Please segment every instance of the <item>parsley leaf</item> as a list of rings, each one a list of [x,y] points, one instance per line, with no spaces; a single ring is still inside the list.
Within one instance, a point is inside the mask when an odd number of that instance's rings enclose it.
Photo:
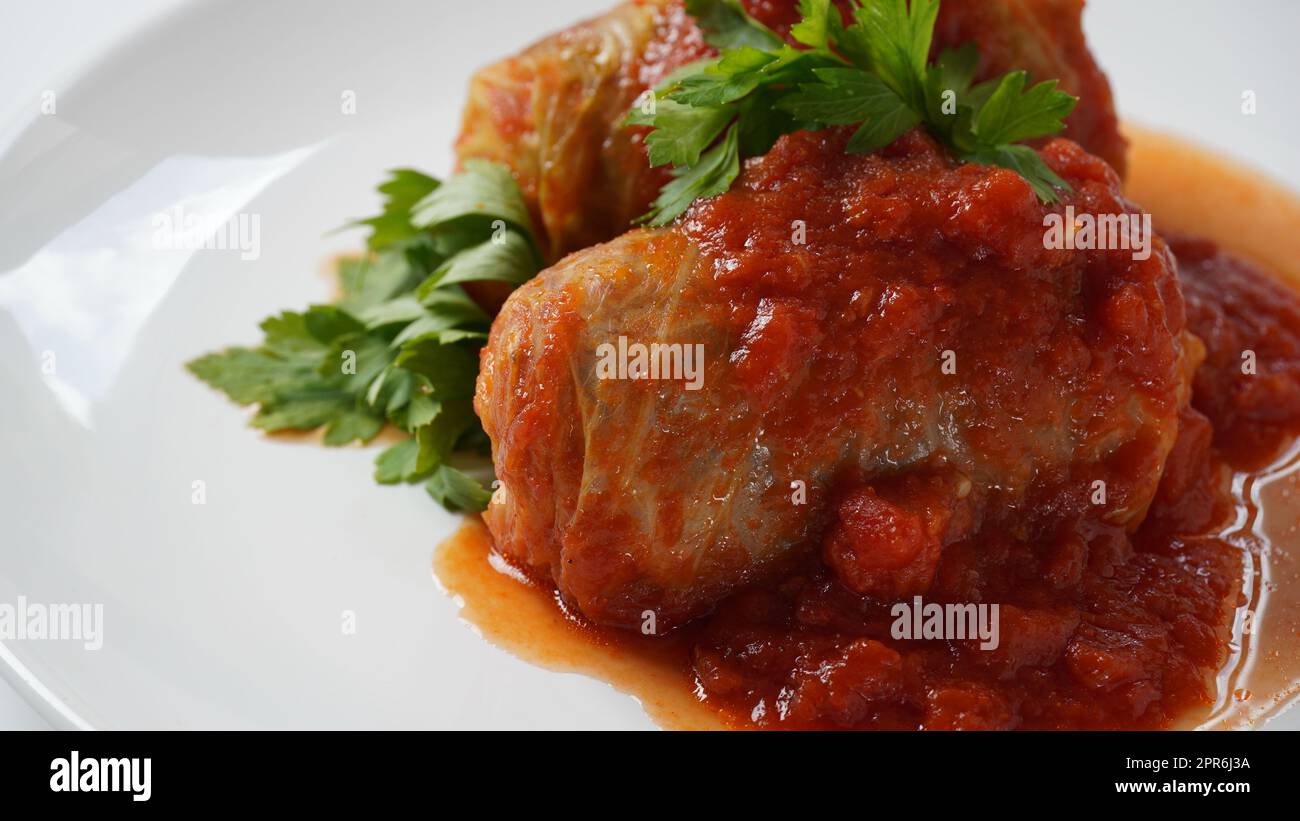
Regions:
[[[531,278],[540,269],[541,263],[530,238],[518,232],[503,229],[488,241],[458,252],[438,266],[420,286],[418,292],[425,294],[452,284],[477,281],[501,281],[519,285]]]
[[[921,117],[910,108],[905,106],[900,106],[868,119],[852,136],[846,146],[846,152],[850,154],[863,154],[879,150],[889,145],[920,123]]]
[[[376,461],[374,479],[381,484],[393,484],[412,481],[418,478],[417,463],[419,451],[418,439],[406,439],[390,447],[380,454]]]
[[[509,170],[505,166],[478,159],[468,159],[464,164],[465,171],[450,178],[411,208],[410,219],[413,226],[433,231],[453,231],[464,221],[492,223],[501,220],[531,235],[531,221],[525,201]]]
[[[837,41],[842,30],[842,23],[838,10],[832,4],[831,0],[801,0],[800,5],[801,21],[791,28],[791,36],[799,43],[815,50],[825,50]]]
[[[678,89],[669,95],[669,99],[680,103],[690,111],[708,111],[746,96],[764,82],[764,70],[781,61],[781,57],[750,47],[742,47],[728,52],[719,60],[707,66],[699,73],[681,78]],[[663,125],[662,120],[685,116],[680,106],[660,113],[655,125]],[[719,127],[705,145],[721,131]],[[726,110],[713,113],[726,115]],[[726,124],[725,116],[721,124]]]
[[[696,19],[704,33],[706,42],[719,49],[734,49],[747,46],[765,50],[779,49],[783,44],[779,36],[750,16],[739,0],[686,0],[687,11]]]
[[[827,68],[814,70],[814,76],[818,82],[800,85],[797,90],[785,96],[777,103],[778,107],[791,113],[798,119],[824,126],[853,125],[907,106],[902,99],[875,75],[857,68]]]
[[[418,231],[410,222],[410,209],[439,186],[439,182],[434,178],[412,169],[398,169],[391,172],[391,178],[377,188],[385,200],[381,215],[358,221],[352,224],[369,226],[372,231],[366,242],[371,250],[378,250],[415,235]]]
[[[697,106],[670,98],[658,103],[659,110],[655,120],[656,129],[645,139],[652,166],[670,164],[675,167],[692,166],[700,163],[700,156],[728,125],[735,115],[731,110],[718,106]],[[697,76],[710,83],[712,78],[708,73]]]
[[[272,403],[280,396],[307,389],[320,383],[314,362],[284,357],[268,347],[258,349],[232,348],[220,353],[210,354],[190,362],[187,366],[194,375],[223,391],[234,401],[241,404]]]
[[[924,102],[923,84],[930,47],[939,9],[939,0],[876,0],[872,2],[860,3],[854,11],[855,25],[849,29],[854,35],[854,62],[865,68],[869,67],[879,78],[909,104],[918,107]]]
[[[423,481],[429,494],[453,510],[482,510],[490,494],[469,474],[446,464],[460,453],[480,453],[486,437],[472,408],[479,349],[487,338],[491,318],[462,290],[463,283],[491,280],[519,285],[542,267],[525,201],[506,167],[470,159],[463,172],[442,182],[414,170],[400,169],[378,188],[384,199],[381,215],[352,223],[370,228],[367,256],[338,260],[339,302],[273,316],[262,322],[263,340],[258,348],[236,347],[188,362],[190,371],[240,404],[259,406],[250,424],[265,431],[323,429],[323,442],[331,447],[372,440],[388,425],[411,435],[377,455],[374,477],[381,484]]]
[[[652,225],[664,225],[686,210],[696,199],[713,196],[727,191],[739,174],[739,151],[737,126],[732,124],[722,142],[703,154],[699,162],[687,168],[674,170],[675,179],[663,187],[651,210],[642,220]]]
[[[480,511],[487,508],[491,495],[479,482],[465,473],[446,464],[439,466],[426,486],[428,493],[436,500],[450,510]]]
[[[1056,133],[1064,128],[1064,118],[1072,112],[1077,102],[1076,98],[1056,90],[1057,80],[1044,81],[1026,90],[1027,72],[1020,71],[1005,75],[979,111],[973,123],[974,134],[981,144],[991,146],[1020,142]]]

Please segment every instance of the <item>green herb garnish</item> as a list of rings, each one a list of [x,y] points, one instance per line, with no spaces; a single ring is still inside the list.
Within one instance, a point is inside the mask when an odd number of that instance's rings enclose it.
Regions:
[[[472,408],[480,348],[486,339],[491,319],[463,290],[461,283],[491,279],[519,285],[542,267],[524,199],[506,167],[469,159],[463,172],[443,182],[413,170],[397,170],[379,189],[386,199],[381,215],[356,223],[370,228],[368,256],[340,261],[337,267],[342,296],[337,304],[312,306],[301,312],[285,312],[262,322],[263,343],[257,348],[233,348],[189,362],[190,371],[240,404],[259,404],[252,425],[267,431],[324,429],[324,443],[335,446],[371,441],[388,424],[411,436],[378,455],[374,479],[383,484],[423,481],[430,495],[452,510],[483,510],[490,495],[480,481],[452,464],[453,454],[487,453],[488,441]]]
[[[628,124],[654,127],[646,142],[652,166],[671,165],[675,179],[665,186],[643,221],[656,226],[670,223],[697,199],[726,192],[738,176],[741,158],[765,154],[780,136],[800,130],[816,130],[834,126],[858,126],[846,149],[851,153],[866,153],[884,147],[920,124],[964,161],[1006,167],[1022,175],[1045,204],[1058,201],[1056,190],[1071,190],[1031,148],[1016,143],[1058,133],[1078,99],[1057,90],[1057,80],[1048,80],[1026,89],[1027,73],[1017,71],[987,82],[972,84],[978,57],[974,46],[944,51],[934,63],[928,59],[940,0],[855,0],[852,22],[846,27],[831,0],[800,0],[801,19],[790,34],[803,48],[792,47],[748,14],[738,0],[687,0],[687,8],[721,56],[690,65],[673,75],[629,115]]]

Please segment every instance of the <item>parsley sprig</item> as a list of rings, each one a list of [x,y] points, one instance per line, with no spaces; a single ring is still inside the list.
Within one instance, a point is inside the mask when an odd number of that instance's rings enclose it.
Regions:
[[[266,431],[324,429],[324,443],[335,446],[372,441],[388,424],[410,435],[377,456],[375,478],[379,483],[423,482],[431,496],[452,510],[483,510],[490,496],[469,462],[488,478],[491,469],[480,456],[488,453],[488,440],[472,408],[479,349],[486,339],[491,319],[463,290],[464,282],[495,280],[517,285],[532,277],[542,266],[524,200],[508,168],[470,159],[462,172],[443,182],[414,170],[397,170],[379,189],[385,199],[382,214],[356,224],[369,227],[368,255],[340,260],[337,269],[342,296],[337,303],[281,313],[262,322],[263,342],[256,348],[232,348],[197,359],[187,365],[193,373],[240,404],[260,406],[251,424]]]
[[[671,165],[673,176],[643,220],[652,225],[669,224],[697,199],[726,192],[738,176],[741,158],[765,154],[780,136],[799,130],[816,130],[834,126],[858,126],[846,148],[851,153],[866,153],[885,147],[914,127],[922,125],[963,161],[1005,167],[1020,173],[1044,203],[1054,203],[1069,186],[1029,147],[1018,143],[1058,133],[1078,99],[1057,90],[1057,80],[1047,80],[1027,88],[1027,75],[1022,70],[974,85],[978,53],[972,45],[944,51],[933,63],[929,58],[940,0],[855,0],[851,24],[846,26],[832,0],[800,0],[801,21],[790,30],[797,49],[749,15],[738,0],[687,0],[687,7],[720,55],[682,68],[638,104],[628,117],[629,124],[653,127],[645,141],[652,166]]]

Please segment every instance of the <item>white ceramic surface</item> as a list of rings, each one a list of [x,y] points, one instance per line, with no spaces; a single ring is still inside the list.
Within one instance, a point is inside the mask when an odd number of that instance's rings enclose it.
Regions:
[[[417,488],[379,488],[368,479],[373,451],[270,441],[247,429],[245,414],[185,373],[182,362],[216,347],[257,340],[256,322],[272,311],[328,298],[322,261],[359,243],[358,233],[328,233],[378,204],[373,187],[387,168],[409,165],[444,174],[471,71],[609,3],[605,0],[369,0],[350,2],[231,0],[189,3],[102,47],[103,57],[4,100],[11,119],[0,123],[0,601],[89,602],[104,605],[104,646],[92,652],[73,642],[12,641],[0,646],[0,672],[55,725],[118,728],[635,728],[652,726],[633,700],[596,681],[537,669],[487,644],[462,622],[430,576],[431,550],[456,524]],[[1094,0],[1090,21],[1096,51],[1117,85],[1121,108],[1145,121],[1233,151],[1300,189],[1300,161],[1289,144],[1300,128],[1292,90],[1298,62],[1288,37],[1300,28],[1300,3]],[[260,257],[243,261],[237,251],[157,251],[151,243],[153,214],[177,206],[213,220],[246,213],[261,218]],[[1256,90],[1260,114],[1241,117],[1240,93]],[[44,89],[55,91],[55,114],[40,113]],[[345,610],[356,614],[356,634],[342,631]],[[355,92],[356,114],[343,114],[341,98]],[[193,504],[194,482],[204,482],[206,504]]]

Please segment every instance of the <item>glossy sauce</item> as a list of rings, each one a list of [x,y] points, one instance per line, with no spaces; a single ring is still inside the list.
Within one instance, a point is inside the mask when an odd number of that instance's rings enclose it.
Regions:
[[[689,664],[689,639],[684,633],[658,640],[592,627],[570,613],[549,583],[532,580],[491,552],[489,533],[478,517],[468,517],[452,537],[438,546],[433,563],[434,575],[446,591],[458,600],[463,618],[479,629],[487,640],[529,662],[559,672],[575,672],[592,676],[636,697],[653,720],[665,729],[721,729],[729,726],[721,714],[698,699]]]
[[[1300,692],[1300,442],[1296,442],[1269,465],[1254,471],[1234,474],[1232,489],[1236,504],[1234,517],[1221,533],[1223,538],[1241,549],[1245,564],[1242,583],[1246,604],[1238,610],[1233,628],[1232,654],[1219,675],[1217,700],[1209,712],[1190,716],[1180,725],[1216,729],[1252,727],[1284,710]],[[1300,198],[1259,173],[1184,140],[1130,125],[1127,129],[1131,142],[1128,194],[1154,213],[1160,230],[1203,236],[1230,252],[1261,265],[1294,288],[1300,288]]]
[[[522,581],[520,573],[491,558],[484,527],[473,520],[438,550],[434,569],[446,589],[464,602],[464,616],[490,640],[528,660],[550,668],[587,673],[637,696],[655,720],[672,729],[749,725],[743,709],[720,710],[711,702],[701,703],[702,689],[693,671],[691,650],[700,628],[695,626],[658,640],[588,628],[567,614],[548,585]],[[1235,475],[1232,485],[1237,510],[1218,536],[1239,551],[1244,565],[1241,606],[1237,609],[1229,658],[1218,678],[1218,701],[1210,708],[1190,711],[1175,725],[1243,726],[1270,715],[1297,690],[1300,613],[1296,593],[1300,587],[1293,555],[1300,510],[1299,460],[1294,450],[1269,467]],[[1244,234],[1243,226],[1296,226],[1297,203],[1270,184],[1183,143],[1135,131],[1129,194],[1155,215],[1158,230],[1194,233],[1217,241],[1291,277],[1298,277],[1295,234],[1285,229]],[[1186,185],[1191,167],[1198,185]],[[1220,188],[1234,207],[1224,208]]]

